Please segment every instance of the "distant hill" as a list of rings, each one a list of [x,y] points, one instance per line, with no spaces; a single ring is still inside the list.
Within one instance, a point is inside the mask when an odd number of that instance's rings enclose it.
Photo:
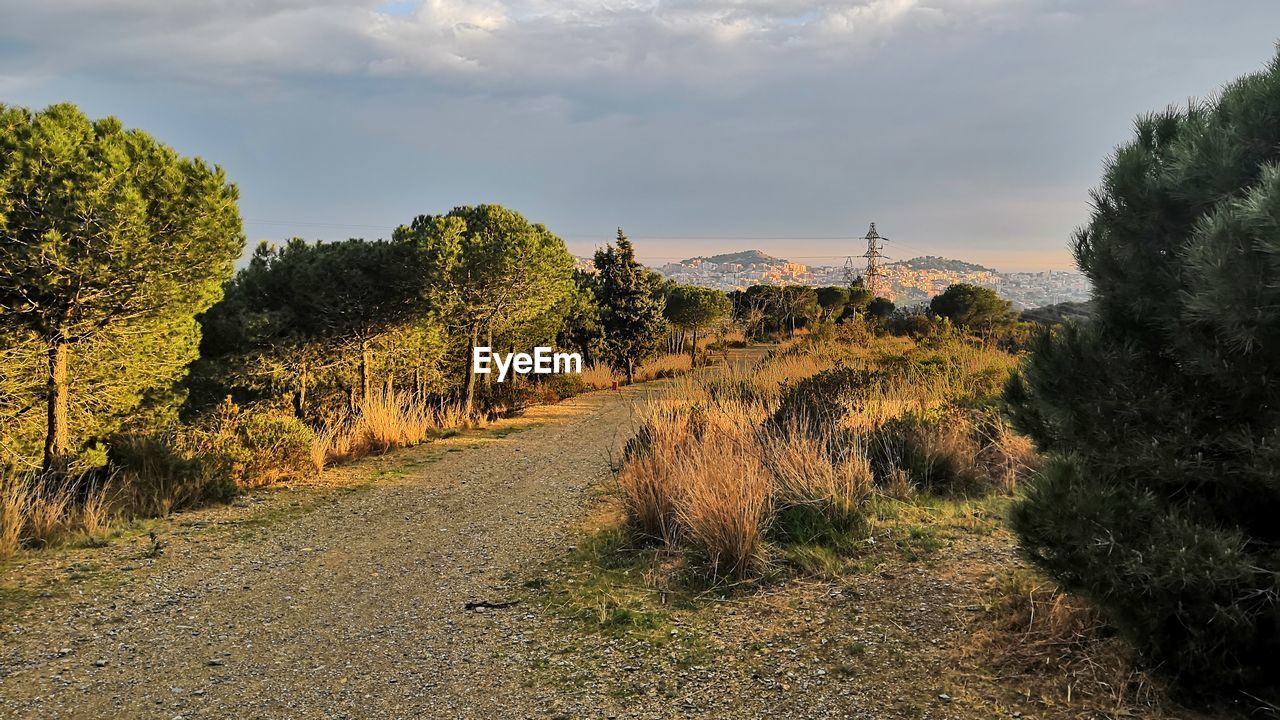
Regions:
[[[935,256],[921,256],[893,263],[890,265],[916,270],[928,270],[958,272],[994,272],[994,270],[983,266],[963,261]]]
[[[695,260],[700,260],[717,264],[734,263],[749,265],[754,263],[765,264],[783,264],[788,261],[771,256],[759,250],[748,250],[732,253],[720,254],[708,257],[701,256],[684,260],[683,263],[689,263]]]

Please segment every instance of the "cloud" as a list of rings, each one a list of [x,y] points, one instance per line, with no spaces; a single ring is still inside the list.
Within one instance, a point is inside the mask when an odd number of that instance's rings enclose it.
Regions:
[[[636,237],[725,237],[733,250],[752,237],[828,237],[862,232],[873,219],[902,242],[959,257],[1060,258],[1069,232],[1087,216],[1086,201],[1103,157],[1128,134],[1133,116],[1190,95],[1202,95],[1267,60],[1280,16],[1276,0],[1235,0],[1230,14],[1199,0],[279,0],[0,0],[0,101],[31,105],[71,99],[94,115],[115,114],[181,150],[221,162],[241,186],[245,217],[276,221],[250,229],[253,239],[319,232],[305,221],[353,224],[352,233],[472,201],[506,203],[584,243],[608,238],[619,223]],[[764,248],[783,255],[843,255],[845,243]]]
[[[641,91],[704,92],[710,86],[731,94],[751,85],[743,79],[770,75],[773,68],[811,58],[854,55],[900,32],[952,23],[975,22],[1013,4],[1013,0],[865,0],[853,3],[824,0],[721,0],[670,2],[575,0],[424,0],[418,4],[380,1],[222,0],[215,1],[125,0],[109,3],[76,0],[42,3],[5,0],[0,39],[18,49],[10,59],[28,72],[124,71],[145,77],[228,83],[288,82],[302,77],[424,80],[470,92],[573,95],[589,85],[607,91],[613,82]]]

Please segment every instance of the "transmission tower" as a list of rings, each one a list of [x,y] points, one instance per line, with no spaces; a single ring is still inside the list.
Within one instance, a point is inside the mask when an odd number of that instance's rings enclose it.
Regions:
[[[853,256],[847,256],[845,262],[843,275],[846,287],[853,287],[856,282],[861,279],[861,277],[853,260]]]
[[[889,258],[882,254],[883,247],[882,243],[889,239],[879,235],[873,221],[865,238],[867,242],[867,251],[861,256],[867,259],[863,275],[866,286],[874,296],[878,296],[884,288],[882,279],[885,275],[882,261]]]

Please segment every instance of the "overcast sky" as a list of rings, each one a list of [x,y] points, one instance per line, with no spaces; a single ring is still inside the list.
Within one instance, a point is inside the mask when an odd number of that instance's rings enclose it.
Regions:
[[[461,203],[500,202],[546,224],[583,255],[623,226],[649,263],[748,247],[815,264],[837,264],[874,219],[896,258],[936,253],[1010,269],[1069,268],[1068,236],[1088,215],[1088,195],[1106,154],[1128,136],[1135,115],[1216,91],[1224,82],[1268,63],[1280,38],[1280,0],[610,0],[102,0],[0,0],[0,102],[36,107],[71,100],[92,116],[115,115],[180,150],[222,165],[240,188],[248,238],[259,239],[379,237],[420,213],[439,213]]]

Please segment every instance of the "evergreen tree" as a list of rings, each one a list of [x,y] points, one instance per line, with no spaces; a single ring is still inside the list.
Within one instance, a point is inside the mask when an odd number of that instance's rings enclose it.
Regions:
[[[195,373],[201,381],[218,387],[219,392],[206,392],[206,400],[218,400],[230,386],[246,380],[247,390],[264,391],[286,390],[293,396],[295,413],[302,417],[313,376],[317,371],[346,365],[355,367],[357,375],[347,393],[349,405],[358,397],[369,397],[373,390],[374,349],[381,339],[394,332],[404,344],[406,326],[425,318],[424,277],[416,247],[410,243],[353,239],[341,242],[311,243],[294,237],[281,248],[260,245],[248,267],[241,270],[227,287],[225,297],[201,319],[206,332],[202,347],[202,362]],[[230,370],[236,364],[248,364],[240,373]],[[344,362],[347,355],[354,356],[354,362]]]
[[[635,367],[658,352],[665,327],[663,316],[664,303],[654,292],[656,286],[652,278],[635,260],[633,246],[619,227],[615,244],[597,251],[594,257],[605,338],[604,347],[605,357],[613,368],[624,373],[628,383],[634,382]]]
[[[896,308],[895,304],[886,298],[880,297],[873,297],[868,303],[866,307],[866,312],[869,317],[884,322],[895,312]]]
[[[698,338],[700,331],[728,317],[732,306],[727,294],[719,290],[689,285],[675,285],[666,296],[664,314],[668,321],[683,332],[688,331],[693,335],[690,350],[691,357],[696,359]]]
[[[870,304],[875,298],[874,294],[867,288],[864,280],[860,275],[850,284],[848,298],[842,318],[857,314],[865,314]]]
[[[72,407],[93,408],[98,401],[111,398],[91,414],[124,416],[158,393],[172,399],[173,385],[197,353],[198,333],[194,318],[216,301],[243,246],[236,191],[218,168],[180,156],[141,131],[125,129],[114,117],[92,122],[73,106],[62,104],[37,112],[0,105],[0,330],[11,342],[36,344],[46,359],[41,403],[46,409],[42,466],[45,472],[66,470],[88,425],[72,422]],[[89,352],[111,361],[110,376],[97,372],[104,384],[90,389],[78,384],[73,374]]]
[[[1095,284],[1094,320],[1044,332],[1033,344],[1031,360],[1005,391],[1013,418],[1053,459],[1013,512],[1014,525],[1030,558],[1066,587],[1089,597],[1151,660],[1188,690],[1243,691],[1275,700],[1280,690],[1280,391],[1280,120],[1280,60],[1261,73],[1233,82],[1214,103],[1141,117],[1135,138],[1109,158],[1091,222],[1074,237],[1076,262]]]
[[[945,291],[931,300],[929,309],[933,314],[948,319],[958,327],[986,336],[1002,325],[1007,325],[1014,320],[1012,305],[1009,301],[1003,299],[992,289],[965,283],[959,283],[948,286]]]
[[[850,288],[838,286],[817,287],[817,300],[820,310],[821,317],[824,321],[841,317],[845,311],[850,299]]]
[[[442,216],[417,216],[410,226],[398,228],[395,239],[414,243],[421,254],[428,299],[443,322],[466,339],[464,403],[469,411],[474,405],[476,378],[472,370],[472,350],[483,343],[492,347],[495,333],[514,332],[532,323],[546,324],[548,311],[569,312],[567,300],[574,290],[573,259],[563,241],[541,224],[532,224],[518,213],[498,205],[461,206]]]

